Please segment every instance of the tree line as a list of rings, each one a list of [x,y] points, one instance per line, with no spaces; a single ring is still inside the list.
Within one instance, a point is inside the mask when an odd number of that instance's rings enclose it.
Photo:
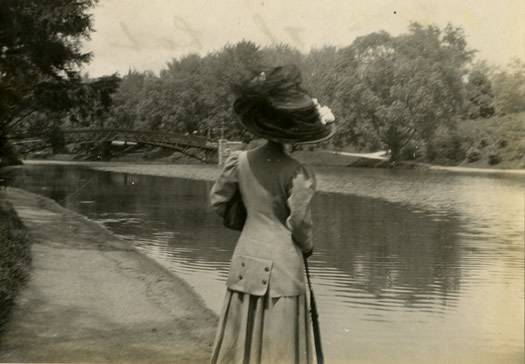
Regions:
[[[170,60],[158,75],[150,71],[140,72],[131,69],[123,76],[111,75],[94,79],[80,73],[80,65],[88,61],[92,55],[81,53],[81,40],[89,38],[92,18],[86,12],[97,2],[88,0],[66,1],[6,0],[6,6],[0,10],[1,35],[0,40],[0,142],[3,155],[8,145],[7,135],[20,132],[37,136],[56,137],[62,128],[81,127],[110,127],[153,130],[205,136],[213,140],[222,136],[231,140],[250,141],[253,137],[235,122],[232,111],[233,95],[231,86],[267,68],[278,65],[295,64],[302,70],[304,87],[324,105],[330,106],[336,116],[338,131],[331,143],[320,147],[343,148],[351,146],[357,150],[372,151],[383,149],[390,150],[392,160],[424,157],[431,161],[439,152],[435,141],[445,135],[452,138],[461,120],[484,118],[525,110],[525,65],[519,60],[512,61],[505,70],[493,69],[483,62],[475,62],[475,51],[469,48],[462,28],[449,25],[443,28],[412,23],[406,32],[397,36],[381,31],[356,38],[349,46],[339,48],[328,46],[303,53],[286,44],[261,47],[250,41],[241,41],[205,55],[189,54]]]
[[[287,45],[260,47],[248,41],[227,45],[220,50],[206,55],[190,54],[171,60],[160,73],[129,71],[122,79],[105,122],[107,126],[196,134],[215,139],[222,135],[229,139],[248,141],[253,137],[237,124],[232,113],[233,94],[230,86],[266,67],[294,63],[301,69],[305,88],[323,104],[331,107],[337,118],[338,132],[333,141],[333,147],[340,148],[351,145],[357,149],[370,151],[384,148],[390,150],[392,159],[409,158],[416,151],[432,157],[432,143],[437,131],[453,134],[458,123],[465,119],[476,119],[525,110],[525,65],[518,60],[510,64],[507,70],[492,69],[483,62],[473,63],[475,51],[469,49],[462,29],[449,25],[443,29],[413,23],[405,34],[393,36],[385,32],[379,32],[360,37],[345,48],[325,47],[312,50],[305,54]]]

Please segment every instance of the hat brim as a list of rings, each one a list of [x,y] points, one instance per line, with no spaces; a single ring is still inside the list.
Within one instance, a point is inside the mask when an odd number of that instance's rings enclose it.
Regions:
[[[337,130],[335,123],[331,123],[325,124],[323,128],[315,136],[301,139],[293,137],[286,138],[267,134],[254,123],[253,120],[246,120],[242,118],[235,114],[238,121],[241,125],[251,133],[258,137],[282,143],[299,145],[308,144],[313,144],[322,142],[331,139],[335,134]]]

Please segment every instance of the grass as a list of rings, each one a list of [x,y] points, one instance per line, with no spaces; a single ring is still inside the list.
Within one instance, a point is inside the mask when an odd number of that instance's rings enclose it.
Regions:
[[[4,199],[0,195],[0,334],[7,321],[17,295],[24,283],[28,279],[31,261],[30,241],[28,233],[12,206]]]

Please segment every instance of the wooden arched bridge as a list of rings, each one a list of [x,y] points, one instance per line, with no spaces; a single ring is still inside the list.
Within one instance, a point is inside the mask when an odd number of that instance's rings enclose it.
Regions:
[[[205,163],[217,158],[218,148],[218,143],[210,141],[203,137],[192,135],[186,135],[157,131],[134,130],[118,129],[71,129],[61,131],[63,132],[66,144],[75,143],[109,142],[116,141],[139,143],[153,145],[168,148],[174,150]],[[50,146],[49,142],[40,138],[31,138],[27,136],[20,135],[9,138],[22,155],[43,149]]]

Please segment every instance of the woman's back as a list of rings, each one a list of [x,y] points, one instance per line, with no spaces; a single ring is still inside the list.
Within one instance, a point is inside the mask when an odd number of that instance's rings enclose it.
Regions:
[[[246,153],[246,168],[240,167],[239,172],[240,187],[248,212],[248,218],[253,215],[263,213],[269,218],[273,218],[284,226],[290,213],[287,202],[293,177],[297,173],[300,163],[285,153],[282,145],[275,143],[268,143],[260,147]]]
[[[227,283],[229,288],[253,294],[252,288],[256,286],[257,294],[264,293],[266,289],[261,292],[260,282],[267,281],[271,297],[298,295],[304,293],[303,254],[312,248],[311,229],[310,201],[314,193],[315,179],[311,170],[285,153],[282,145],[270,142],[264,146],[248,152],[241,152],[233,155],[229,161],[231,174],[238,185],[247,211],[247,219],[234,251],[231,268]],[[272,262],[271,281],[265,277],[262,271],[252,279],[248,279],[241,273],[247,269],[246,257]],[[220,183],[216,189],[221,188]]]

